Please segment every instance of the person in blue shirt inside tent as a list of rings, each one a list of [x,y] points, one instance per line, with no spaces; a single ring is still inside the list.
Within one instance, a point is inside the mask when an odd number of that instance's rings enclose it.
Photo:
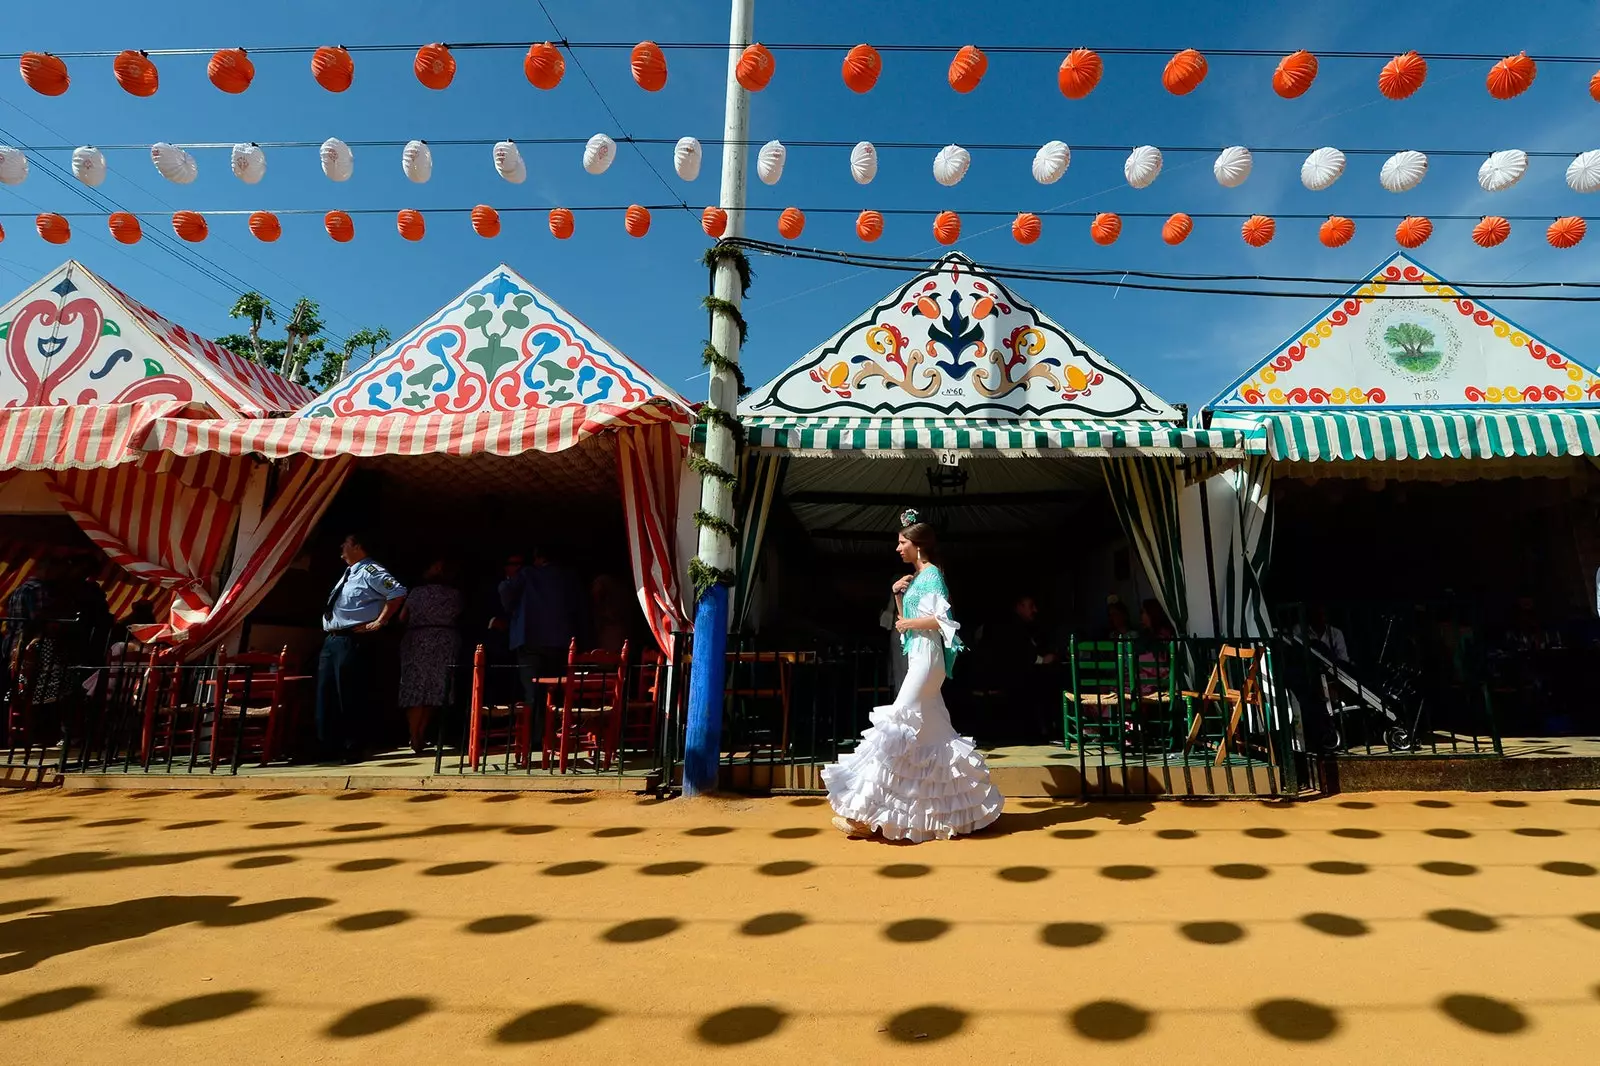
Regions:
[[[362,536],[351,534],[341,543],[341,555],[346,567],[328,598],[323,615],[324,642],[318,664],[316,712],[317,737],[323,758],[348,762],[357,757],[354,729],[361,725],[370,688],[371,637],[397,616],[408,591],[389,572],[369,557]]]

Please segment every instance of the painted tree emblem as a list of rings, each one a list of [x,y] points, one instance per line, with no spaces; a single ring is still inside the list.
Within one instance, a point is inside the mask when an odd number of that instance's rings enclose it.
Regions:
[[[1389,350],[1388,354],[1401,368],[1412,373],[1426,373],[1438,367],[1443,358],[1443,353],[1438,347],[1434,332],[1419,324],[1411,322],[1398,322],[1388,326],[1382,336]]]

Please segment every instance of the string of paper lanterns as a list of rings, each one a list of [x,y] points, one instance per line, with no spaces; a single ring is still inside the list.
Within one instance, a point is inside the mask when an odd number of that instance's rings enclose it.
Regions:
[[[235,215],[240,211],[203,212],[180,209],[172,215],[172,230],[182,239],[195,244],[209,237],[208,214]],[[1577,247],[1587,235],[1587,220],[1578,216],[1563,216],[1548,223],[1545,240],[1556,249]],[[1426,216],[1407,216],[1395,226],[1395,242],[1408,250],[1419,247],[1431,238],[1435,224]],[[1481,247],[1492,248],[1504,243],[1511,235],[1512,221],[1502,216],[1485,216],[1474,225],[1470,238]],[[1356,221],[1346,216],[1330,215],[1318,227],[1318,239],[1329,248],[1346,246],[1355,237]],[[1272,216],[1257,214],[1245,218],[1240,227],[1241,240],[1252,247],[1263,247],[1275,239],[1278,224]],[[1124,229],[1123,216],[1113,212],[1099,212],[1090,219],[1089,236],[1096,244],[1107,246],[1117,243]],[[246,221],[251,234],[263,242],[276,242],[284,232],[278,212],[251,211]],[[140,242],[143,232],[138,217],[122,210],[107,216],[111,236],[123,245]],[[473,231],[483,238],[496,238],[503,229],[499,211],[484,203],[467,211]],[[72,228],[66,216],[47,212],[35,217],[40,237],[55,245],[69,242]],[[1193,216],[1179,211],[1164,219],[1160,233],[1163,243],[1176,246],[1191,237],[1196,225]],[[647,236],[652,220],[650,208],[635,203],[625,209],[599,207],[585,210],[624,210],[624,232],[635,238]],[[397,231],[406,241],[421,241],[427,232],[424,212],[406,208],[395,213]],[[354,239],[354,222],[351,213],[335,209],[324,214],[324,227],[330,239],[345,244]],[[933,218],[933,236],[943,245],[959,241],[963,223],[957,211],[940,211]],[[1012,220],[1011,234],[1019,244],[1035,243],[1043,232],[1040,215],[1022,211]],[[808,220],[800,208],[792,206],[780,210],[776,229],[786,241],[801,238]],[[856,218],[857,237],[868,243],[878,240],[885,230],[884,215],[877,210],[864,210]],[[548,214],[550,232],[558,239],[569,239],[576,229],[573,209],[555,207]],[[710,238],[725,236],[729,216],[721,207],[709,206],[700,214],[701,227]]]
[[[1098,87],[1104,72],[1104,59],[1092,49],[1079,47],[1066,54],[1057,71],[1058,90],[1068,99],[1081,100]],[[1412,50],[1389,59],[1378,72],[1378,92],[1392,100],[1406,99],[1420,90],[1429,72],[1426,59]],[[1523,51],[1496,61],[1485,74],[1485,88],[1494,99],[1507,100],[1526,92],[1536,78],[1538,64]],[[208,59],[207,77],[217,89],[230,94],[242,94],[253,85],[256,70],[246,48],[219,49]],[[21,55],[18,68],[26,85],[45,96],[60,96],[71,86],[66,61],[48,52],[28,51]],[[1287,100],[1306,95],[1319,73],[1317,55],[1303,48],[1281,57],[1270,78],[1274,93]],[[341,45],[316,47],[309,62],[314,81],[326,91],[345,92],[354,84],[355,62],[349,50]],[[1185,48],[1173,54],[1160,73],[1163,87],[1173,95],[1186,96],[1200,88],[1210,70],[1206,56],[1195,48]],[[449,44],[438,42],[420,46],[413,59],[413,73],[420,84],[433,91],[449,89],[457,72],[457,60]],[[132,95],[146,98],[160,89],[159,72],[146,51],[124,50],[113,59],[113,72],[119,85]],[[646,39],[629,51],[629,71],[636,86],[651,93],[663,90],[668,83],[668,64],[663,46]],[[523,60],[524,76],[536,89],[554,90],[564,78],[565,62],[559,46],[547,41],[531,44]],[[853,93],[871,92],[883,72],[882,54],[870,44],[859,44],[847,50],[841,66],[842,80]],[[756,42],[742,50],[735,67],[737,82],[749,92],[761,92],[771,83],[777,68],[772,48]],[[956,50],[946,76],[953,91],[964,94],[977,90],[988,69],[988,56],[979,46],[968,44]],[[1590,81],[1590,95],[1600,101],[1599,70]]]

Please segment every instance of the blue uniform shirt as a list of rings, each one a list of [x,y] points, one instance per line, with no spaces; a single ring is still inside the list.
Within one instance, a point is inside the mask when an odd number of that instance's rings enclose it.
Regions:
[[[408,592],[385,569],[371,559],[364,559],[349,567],[335,587],[332,597],[331,615],[324,613],[323,626],[325,631],[344,630],[375,621],[380,615],[386,603],[405,596]]]

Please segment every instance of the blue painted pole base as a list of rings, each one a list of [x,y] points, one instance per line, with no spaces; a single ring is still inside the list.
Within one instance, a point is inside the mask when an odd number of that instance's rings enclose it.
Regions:
[[[714,791],[718,783],[720,756],[720,733],[724,698],[729,600],[729,589],[718,582],[698,601],[694,627],[693,661],[691,665],[683,771],[683,796],[694,796]]]

